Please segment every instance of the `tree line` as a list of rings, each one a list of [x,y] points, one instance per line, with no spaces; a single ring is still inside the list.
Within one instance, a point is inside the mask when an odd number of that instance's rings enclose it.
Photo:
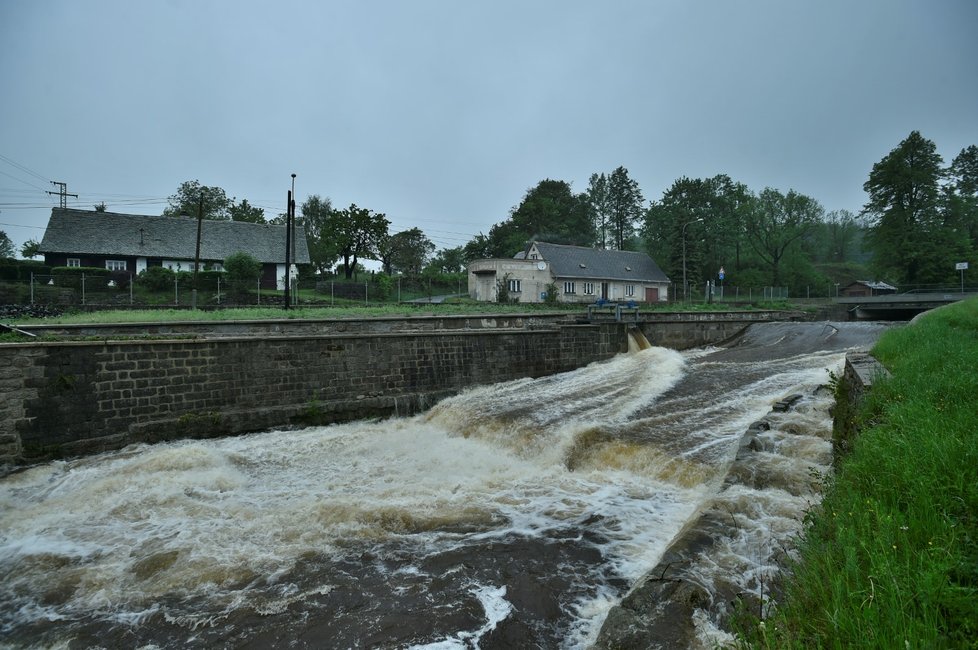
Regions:
[[[914,131],[872,167],[864,186],[868,199],[858,214],[845,210],[826,212],[817,199],[791,188],[785,191],[769,187],[756,191],[722,173],[709,178],[678,178],[661,196],[646,203],[639,185],[624,167],[590,175],[588,187],[577,194],[569,182],[546,178],[527,190],[508,216],[461,246],[439,250],[419,227],[392,234],[386,215],[354,204],[339,210],[328,198],[312,194],[300,207],[314,274],[323,275],[335,270],[350,279],[364,258],[379,261],[386,274],[459,273],[474,259],[513,256],[533,240],[583,246],[648,252],[675,282],[685,277],[697,288],[724,268],[730,286],[790,286],[796,294],[806,287],[826,288],[855,279],[878,279],[901,285],[953,284],[959,262],[978,263],[978,146],[966,146],[946,167],[933,142]],[[285,215],[267,218],[263,209],[227,196],[222,188],[205,186],[196,180],[181,183],[163,214],[249,222],[284,224]],[[12,257],[10,240],[0,233],[0,253]],[[37,242],[29,241],[22,252],[36,254]]]

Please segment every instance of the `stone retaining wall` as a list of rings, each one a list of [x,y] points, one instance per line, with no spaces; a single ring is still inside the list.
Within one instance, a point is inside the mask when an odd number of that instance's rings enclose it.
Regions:
[[[566,371],[612,356],[626,348],[625,327],[618,323],[533,330],[496,330],[358,335],[295,336],[101,342],[83,341],[0,345],[0,465],[12,466],[47,458],[78,455],[121,447],[132,442],[241,433],[292,424],[313,424],[415,412],[467,387]]]

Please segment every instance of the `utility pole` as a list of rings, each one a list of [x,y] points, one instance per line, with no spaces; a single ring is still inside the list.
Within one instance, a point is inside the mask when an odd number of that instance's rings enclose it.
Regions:
[[[78,198],[78,194],[69,194],[67,191],[67,184],[63,182],[51,181],[49,182],[52,184],[59,187],[59,192],[46,191],[50,195],[59,195],[60,199],[60,209],[67,209],[67,202],[66,200],[68,196]]]
[[[287,203],[286,224],[285,274],[284,283],[284,309],[291,309],[291,295],[290,290],[292,247],[292,235],[293,229],[295,204],[294,197],[294,186],[296,174],[291,174],[292,180],[292,188],[288,193]]]

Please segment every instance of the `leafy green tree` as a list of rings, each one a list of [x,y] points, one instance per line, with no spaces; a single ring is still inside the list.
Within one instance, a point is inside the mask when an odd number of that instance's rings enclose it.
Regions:
[[[944,175],[942,159],[932,141],[925,139],[918,131],[914,131],[880,161],[874,164],[864,188],[870,198],[864,207],[864,213],[870,215],[869,243],[874,255],[873,266],[881,276],[900,283],[916,284],[933,280],[924,271],[926,257],[935,253],[931,244],[941,245],[935,239],[944,239],[937,231],[940,220],[940,183]]]
[[[383,236],[379,239],[377,250],[379,260],[387,274],[402,273],[417,275],[421,273],[436,247],[421,230],[416,227],[395,234]]]
[[[197,218],[199,209],[201,205],[201,197],[203,197],[203,219],[224,220],[231,219],[229,210],[231,203],[222,188],[214,186],[204,186],[197,180],[183,182],[178,188],[177,192],[169,197],[169,206],[164,210],[163,215],[175,217],[184,216]]]
[[[37,257],[41,254],[39,249],[40,243],[34,239],[28,239],[23,245],[21,249],[21,256],[26,259]]]
[[[463,246],[463,257],[466,264],[476,259],[484,259],[493,257],[494,249],[493,245],[489,237],[480,232],[471,240]]]
[[[978,146],[971,145],[962,150],[953,160],[948,172],[950,182],[947,188],[947,209],[952,215],[953,220],[961,224],[967,231],[972,251],[978,250]]]
[[[240,295],[248,292],[257,287],[261,272],[261,263],[251,255],[243,252],[236,252],[228,256],[223,262],[223,266],[231,292]]]
[[[612,172],[607,181],[607,201],[610,217],[609,223],[611,238],[610,244],[613,248],[624,250],[628,241],[633,237],[636,225],[641,217],[643,208],[644,198],[637,182],[629,177],[627,169],[621,166]]]
[[[546,179],[528,190],[520,204],[512,210],[509,218],[491,227],[488,235],[483,257],[511,257],[526,247],[528,242],[534,239],[556,243],[590,246],[594,243],[595,233],[588,200],[585,194],[573,194],[569,182]]]
[[[242,199],[241,203],[236,203],[234,198],[229,202],[228,213],[232,221],[262,224],[266,223],[264,215],[264,209],[250,205],[246,199]]]
[[[698,285],[705,256],[705,223],[710,216],[710,193],[708,183],[701,179],[682,178],[676,180],[670,188],[665,191],[660,201],[652,202],[646,212],[643,234],[650,255],[659,262],[668,276],[681,283],[685,270],[687,279]]]
[[[322,236],[334,246],[339,257],[343,260],[344,274],[347,279],[352,278],[359,259],[363,258],[372,259],[377,255],[376,248],[380,240],[388,233],[389,223],[385,215],[352,204],[346,210],[331,210]]]
[[[712,276],[724,265],[732,272],[742,269],[741,249],[746,246],[744,219],[753,198],[744,184],[733,182],[726,174],[707,179],[692,179],[684,177],[676,180],[664,193],[660,200],[652,202],[645,214],[642,234],[648,251],[672,279],[681,280],[683,273],[683,251],[685,242],[687,279],[696,286]]]
[[[847,210],[835,210],[827,214],[823,223],[820,228],[822,235],[821,250],[818,258],[827,262],[840,263],[852,261],[855,250],[861,238],[862,227],[858,216]]]
[[[329,197],[324,198],[314,194],[307,198],[301,206],[302,222],[306,237],[311,263],[316,272],[321,275],[329,272],[339,257],[338,249],[335,241],[328,237],[332,227],[331,222],[333,210]],[[285,215],[281,215],[281,225],[285,224]]]
[[[439,273],[459,273],[465,270],[469,260],[466,257],[465,248],[462,246],[453,248],[443,249],[437,252],[431,259],[426,270],[429,269]]]
[[[589,184],[586,194],[592,216],[597,237],[597,245],[603,249],[608,248],[609,238],[609,224],[612,217],[609,196],[609,184],[607,176],[603,173],[593,173],[589,179]]]
[[[4,231],[0,231],[0,258],[14,258],[14,246],[12,241]]]
[[[769,271],[771,286],[781,286],[782,282],[781,272],[782,262],[792,246],[796,244],[820,222],[824,214],[824,208],[814,199],[790,189],[786,195],[772,188],[765,188],[757,197],[752,210],[747,214],[746,227],[748,242]]]

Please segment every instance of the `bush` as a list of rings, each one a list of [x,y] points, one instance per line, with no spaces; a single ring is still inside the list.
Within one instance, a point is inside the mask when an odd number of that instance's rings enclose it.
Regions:
[[[86,283],[93,282],[97,282],[102,286],[107,285],[110,273],[106,268],[92,267],[55,267],[51,269],[51,273],[57,286],[77,289],[81,289],[83,275]]]
[[[227,277],[230,292],[239,294],[249,292],[257,286],[261,271],[261,265],[259,261],[247,253],[237,252],[230,255],[224,260],[223,264]]]
[[[154,292],[161,292],[173,289],[175,275],[173,271],[167,268],[160,266],[153,266],[147,268],[138,275],[136,281],[138,285]]]

